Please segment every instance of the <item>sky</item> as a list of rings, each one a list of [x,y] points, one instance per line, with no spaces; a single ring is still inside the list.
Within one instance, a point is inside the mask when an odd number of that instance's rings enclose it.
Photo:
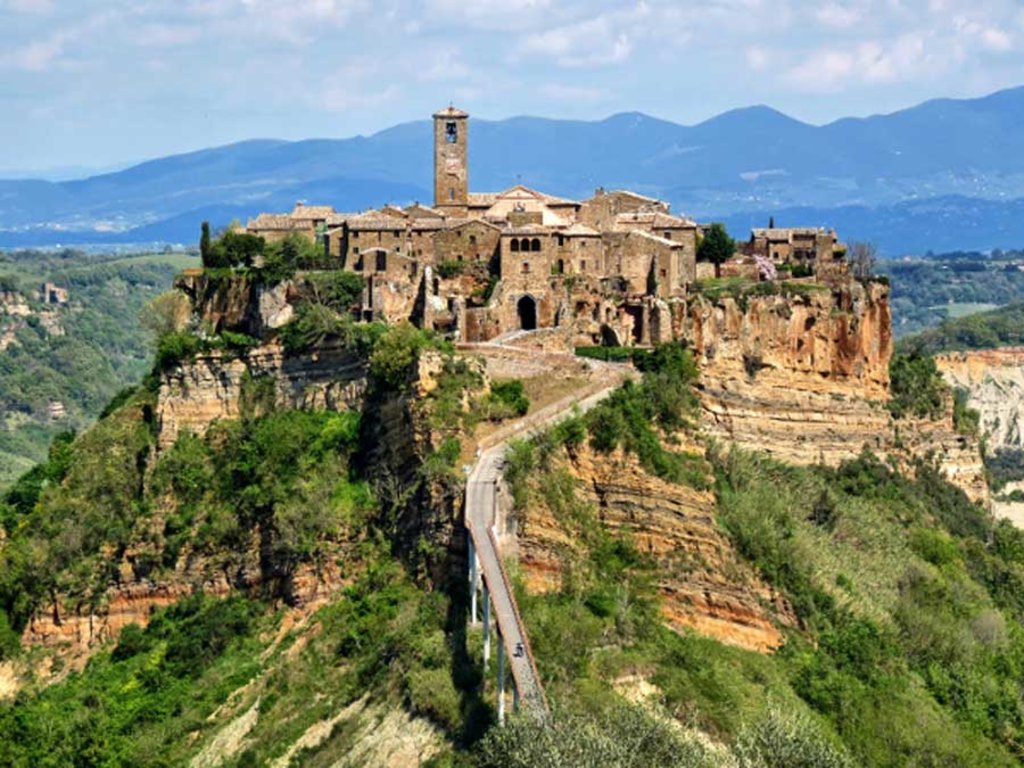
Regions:
[[[346,137],[421,118],[451,102],[480,118],[497,119],[523,114],[591,120],[626,111],[639,111],[677,122],[694,124],[731,108],[763,103],[817,125],[844,116],[890,112],[935,97],[972,97],[1024,83],[1024,1],[1012,0],[573,0],[0,0],[0,174],[102,168],[252,138]]]

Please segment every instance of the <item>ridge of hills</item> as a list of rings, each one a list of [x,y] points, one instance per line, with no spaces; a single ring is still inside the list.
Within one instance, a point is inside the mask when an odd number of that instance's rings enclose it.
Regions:
[[[763,105],[736,109],[689,127],[637,113],[620,113],[596,122],[519,117],[496,121],[474,119],[471,131],[470,176],[473,189],[497,191],[520,182],[557,195],[584,198],[598,186],[628,188],[668,200],[677,210],[703,218],[725,219],[741,235],[750,222],[761,223],[772,213],[782,222],[835,226],[847,239],[873,239],[890,255],[925,249],[986,248],[1016,244],[1024,235],[1020,212],[1024,195],[1024,134],[1018,129],[1024,110],[1024,88],[1013,88],[976,99],[938,99],[886,115],[843,119],[821,126],[808,125]],[[59,242],[195,241],[196,222],[206,219],[221,224],[265,210],[287,210],[300,198],[349,210],[391,202],[430,200],[430,123],[425,120],[397,125],[366,137],[294,141],[252,140],[148,161],[124,170],[73,181],[0,180],[0,245],[11,247]]]

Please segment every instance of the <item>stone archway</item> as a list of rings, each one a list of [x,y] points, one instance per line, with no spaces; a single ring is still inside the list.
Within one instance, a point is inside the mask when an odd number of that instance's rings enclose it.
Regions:
[[[535,330],[537,327],[537,304],[535,299],[529,295],[524,295],[517,301],[517,313],[519,321],[519,328],[522,330]]]

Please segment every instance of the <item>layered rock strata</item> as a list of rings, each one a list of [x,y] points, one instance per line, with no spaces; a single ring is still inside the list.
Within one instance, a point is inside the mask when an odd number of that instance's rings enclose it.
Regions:
[[[593,507],[603,524],[615,533],[627,533],[639,550],[655,558],[663,617],[675,629],[687,628],[730,644],[761,652],[772,650],[784,641],[780,630],[771,619],[773,614],[788,622],[796,621],[787,604],[757,577],[740,558],[715,522],[715,500],[713,494],[665,482],[646,473],[633,455],[620,453],[605,457],[582,446],[566,464],[576,481],[579,496]],[[558,519],[541,501],[532,503],[518,529],[518,557],[529,589],[541,592],[557,589],[577,547],[570,522]]]
[[[676,335],[690,343],[698,359],[704,427],[712,436],[750,448],[767,451],[782,460],[803,463],[823,461],[832,464],[856,455],[865,444],[876,450],[886,447],[890,418],[882,404],[888,397],[888,366],[892,351],[891,324],[887,287],[876,283],[863,284],[853,281],[833,287],[811,285],[794,294],[709,300],[700,296],[676,309]]]
[[[276,407],[297,408],[357,409],[361,407],[367,384],[366,359],[340,345],[325,345],[313,352],[287,356],[279,344],[273,343],[253,349],[240,358],[220,351],[198,356],[193,362],[177,366],[162,375],[156,416],[159,429],[158,445],[161,450],[172,445],[183,428],[201,436],[214,420],[238,418],[246,402],[267,398]]]

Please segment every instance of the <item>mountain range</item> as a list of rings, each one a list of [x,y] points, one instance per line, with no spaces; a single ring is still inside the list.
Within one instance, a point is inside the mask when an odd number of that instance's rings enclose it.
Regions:
[[[762,225],[773,215],[778,224],[834,226],[845,239],[873,239],[887,255],[933,250],[1021,246],[1024,237],[1024,93],[1024,86],[968,100],[938,99],[887,115],[841,119],[820,127],[803,123],[763,105],[734,110],[689,127],[637,113],[622,113],[596,122],[517,117],[499,121],[472,120],[470,131],[470,181],[474,191],[500,190],[520,182],[557,195],[585,198],[597,187],[628,188],[668,200],[675,210],[703,220],[723,220],[740,237],[751,224]],[[352,211],[389,202],[430,201],[432,166],[430,120],[401,124],[367,137],[295,141],[254,140],[148,161],[117,172],[71,181],[0,180],[0,247],[105,242],[195,242],[201,219],[220,225],[264,211],[289,210],[299,198]]]

